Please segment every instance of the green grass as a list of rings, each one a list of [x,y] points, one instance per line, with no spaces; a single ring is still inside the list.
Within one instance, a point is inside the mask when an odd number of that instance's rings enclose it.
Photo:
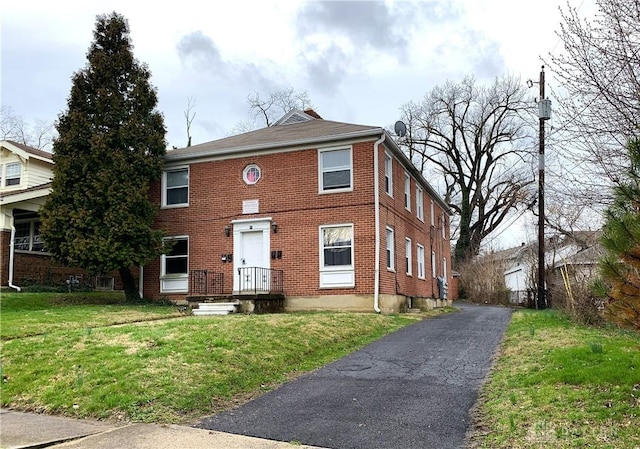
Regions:
[[[258,315],[235,315],[224,317],[203,317],[187,316],[158,322],[157,318],[172,315],[172,307],[123,305],[112,308],[91,304],[76,304],[69,300],[52,307],[50,300],[39,296],[15,295],[2,296],[0,325],[10,338],[2,341],[1,369],[4,381],[1,388],[1,405],[19,409],[72,416],[115,420],[166,423],[189,423],[209,414],[232,407],[264,392],[293,377],[326,364],[422,317],[410,315],[393,316],[370,314],[324,313]],[[20,307],[33,318],[34,322],[19,318]],[[115,326],[111,325],[129,319],[136,322]],[[45,321],[46,326],[36,326],[37,319]],[[140,321],[141,315],[156,321]]]
[[[0,293],[0,340],[5,340],[28,336],[40,335],[61,330],[79,329],[166,318],[184,315],[175,307],[170,307],[157,304],[145,303],[134,306],[125,303],[124,294],[116,292],[96,293]]]
[[[472,440],[475,447],[490,448],[569,448],[573,447],[616,448],[640,448],[640,335],[619,330],[592,328],[576,325],[567,318],[553,311],[519,311],[514,314],[502,345],[500,356],[481,395],[477,412],[478,431]]]

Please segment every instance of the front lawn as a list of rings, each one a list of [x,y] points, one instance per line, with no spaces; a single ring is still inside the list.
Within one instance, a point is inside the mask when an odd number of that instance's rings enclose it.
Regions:
[[[425,316],[334,313],[251,315],[232,315],[224,317],[206,317],[184,316],[172,319],[157,320],[181,314],[176,308],[167,306],[75,304],[67,299],[59,305],[51,305],[51,294],[6,294],[0,302],[0,327],[3,333],[1,365],[3,379],[1,400],[2,406],[77,417],[163,423],[189,423],[254,397],[301,373],[311,371]]]
[[[91,293],[1,293],[0,298],[0,340],[44,334],[61,330],[79,329],[104,326],[182,316],[183,314],[178,308],[149,303],[143,303],[134,306],[126,304],[124,294],[119,292],[93,292]]]

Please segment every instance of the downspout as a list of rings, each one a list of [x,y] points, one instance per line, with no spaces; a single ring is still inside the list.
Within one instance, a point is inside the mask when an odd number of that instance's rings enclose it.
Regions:
[[[18,292],[20,292],[21,288],[13,284],[13,273],[14,265],[15,235],[16,229],[12,224],[11,228],[10,245],[9,261],[8,280],[8,286],[14,289]]]
[[[379,193],[379,146],[385,139],[384,131],[379,140],[376,141],[374,145],[374,195],[375,237],[374,284],[374,311],[379,314],[381,310],[379,304],[380,269],[380,216]]]
[[[144,292],[143,285],[144,287],[143,271],[143,267],[141,264],[139,267],[139,295],[142,300],[144,298],[143,294]]]

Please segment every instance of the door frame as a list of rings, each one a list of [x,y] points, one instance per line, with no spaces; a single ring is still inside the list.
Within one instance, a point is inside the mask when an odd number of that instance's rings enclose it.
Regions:
[[[270,237],[272,217],[265,217],[263,218],[257,218],[234,220],[231,221],[233,228],[233,289],[234,293],[239,293],[240,287],[238,272],[238,268],[242,267],[241,258],[244,233],[251,232],[262,231],[263,235],[262,260],[261,268],[270,268]]]

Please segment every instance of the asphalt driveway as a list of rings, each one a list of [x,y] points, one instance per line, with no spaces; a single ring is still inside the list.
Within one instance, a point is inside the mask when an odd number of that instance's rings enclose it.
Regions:
[[[455,303],[461,311],[422,321],[402,329],[310,374],[303,376],[236,409],[207,418],[196,427],[287,442],[296,441],[304,444],[336,449],[449,448],[463,448],[470,423],[469,410],[477,399],[478,393],[491,365],[493,356],[511,317],[511,309]]]

